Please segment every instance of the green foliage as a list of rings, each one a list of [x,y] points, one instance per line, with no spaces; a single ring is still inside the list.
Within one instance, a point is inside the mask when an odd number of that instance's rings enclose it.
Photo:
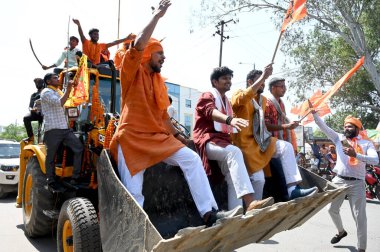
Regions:
[[[379,56],[380,44],[380,0],[352,0],[348,1],[336,0],[307,0],[307,6],[308,16],[304,19],[297,22],[287,29],[281,42],[281,49],[288,57],[283,67],[292,74],[286,76],[290,92],[296,97],[292,102],[298,103],[307,99],[318,89],[326,91],[348,71],[354,66],[360,56],[365,55],[375,66],[375,70],[380,68]],[[373,128],[380,119],[380,87],[379,74],[369,70],[362,67],[330,100],[330,106],[336,113],[329,120],[335,126],[341,125],[345,116],[351,114],[361,118],[366,128]],[[289,1],[263,0],[256,1],[250,0],[225,0],[214,2],[203,0],[202,10],[214,10],[208,15],[213,18],[237,15],[243,11],[249,11],[266,10],[280,29]],[[296,65],[298,70],[289,71]],[[363,35],[363,39],[359,36]]]
[[[327,137],[321,130],[317,129],[313,132],[314,139],[315,138],[320,138],[327,139]]]
[[[7,126],[6,125],[4,132],[0,134],[0,138],[2,139],[6,139],[19,141],[27,137],[26,131],[24,127],[25,126],[18,126],[15,124],[11,124]]]

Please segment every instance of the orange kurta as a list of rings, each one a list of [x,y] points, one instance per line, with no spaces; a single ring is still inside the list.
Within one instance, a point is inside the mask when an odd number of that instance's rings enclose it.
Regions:
[[[233,144],[239,147],[242,151],[247,169],[250,175],[264,168],[268,164],[272,157],[275,152],[275,144],[278,139],[271,137],[270,143],[266,151],[264,152],[261,151],[253,135],[253,128],[252,123],[253,121],[254,107],[252,103],[252,99],[256,99],[256,95],[253,91],[251,87],[244,90],[239,90],[233,94],[232,99],[232,105],[235,116],[239,118],[243,118],[249,120],[249,127],[243,128],[239,133],[232,134],[232,138]],[[262,99],[262,107],[265,112],[266,102],[267,100],[264,96]]]
[[[123,47],[119,48],[116,52],[113,60],[114,61],[114,65],[116,69],[116,70],[120,70],[121,68],[121,66],[122,60],[126,52],[126,49],[124,48],[124,44]]]
[[[84,54],[86,54],[89,60],[94,64],[99,64],[100,62],[100,55],[103,50],[107,49],[107,47],[105,43],[94,43],[91,41],[86,39],[83,43],[82,49]]]
[[[125,54],[120,72],[121,84],[121,115],[117,130],[111,141],[110,147],[112,157],[117,161],[117,147],[120,143],[126,163],[130,171],[131,176],[161,161],[170,156],[184,146],[181,142],[176,139],[168,130],[165,126],[164,121],[169,118],[166,109],[160,110],[156,102],[153,87],[152,75],[141,63],[143,52],[138,52],[135,48],[131,48]]]

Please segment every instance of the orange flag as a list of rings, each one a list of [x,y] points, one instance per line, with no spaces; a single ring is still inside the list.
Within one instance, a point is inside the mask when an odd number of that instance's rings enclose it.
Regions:
[[[80,104],[88,102],[89,98],[89,77],[87,65],[87,57],[84,53],[80,60],[79,66],[76,74],[74,78],[74,79],[78,84],[76,87],[71,90],[69,97],[65,103],[65,107],[74,107],[80,105]]]
[[[347,81],[364,63],[364,55],[363,57],[359,59],[354,67],[349,71],[337,82],[325,93],[321,96],[319,98],[316,94],[318,93],[313,94],[313,95],[310,99],[311,103],[312,103],[314,108],[317,109],[321,107],[322,105],[326,104],[327,100],[333,96]],[[308,101],[303,102],[299,107],[296,107],[291,109],[291,113],[296,114],[300,116],[306,115],[309,109]]]
[[[291,2],[290,0],[289,6],[282,25],[281,32],[284,32],[288,26],[297,21],[302,19],[307,15],[306,4],[306,0],[292,0]]]

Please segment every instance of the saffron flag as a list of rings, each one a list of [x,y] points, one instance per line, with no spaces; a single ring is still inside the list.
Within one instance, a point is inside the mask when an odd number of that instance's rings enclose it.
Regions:
[[[307,15],[306,4],[306,0],[292,0],[291,2],[290,0],[289,6],[282,25],[281,32],[284,32],[288,26],[297,21],[302,19]]]
[[[332,97],[347,81],[364,63],[364,55],[363,57],[359,59],[353,68],[349,71],[324,94],[318,97],[318,95],[316,92],[310,99],[311,103],[312,103],[314,108],[317,109],[325,105],[328,99]],[[296,107],[291,109],[291,113],[301,116],[308,114],[309,106],[307,99],[306,101],[302,103],[299,107]]]
[[[77,86],[72,89],[68,98],[65,104],[65,107],[74,107],[84,103],[87,103],[89,99],[89,78],[87,64],[87,57],[84,53],[80,60],[79,64],[78,69],[74,78],[74,82],[78,82]]]

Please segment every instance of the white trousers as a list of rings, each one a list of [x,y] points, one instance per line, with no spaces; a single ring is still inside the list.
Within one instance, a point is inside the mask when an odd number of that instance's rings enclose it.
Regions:
[[[199,213],[203,217],[205,214],[213,209],[218,210],[218,207],[211,190],[208,179],[207,177],[200,158],[197,153],[186,147],[183,147],[171,156],[163,160],[164,163],[180,167],[188,184],[191,193]],[[144,199],[142,192],[144,173],[145,170],[141,171],[133,176],[130,173],[125,161],[120,145],[118,147],[118,170],[123,184],[136,200],[141,207],[143,207]],[[177,190],[174,187],[173,190]]]
[[[241,205],[241,200],[239,199],[243,196],[254,192],[244,161],[242,152],[239,148],[233,145],[229,145],[224,148],[211,143],[206,143],[206,153],[209,160],[216,160],[218,163],[224,176],[225,176],[228,187],[228,208],[232,209],[238,205]]]
[[[254,191],[254,199],[257,200],[261,200],[263,196],[263,191],[265,183],[265,177],[263,169],[260,170],[254,173],[250,176],[250,180],[252,184]]]
[[[281,140],[277,140],[276,143],[276,149],[273,158],[279,158],[281,163],[286,182],[287,185],[294,183],[298,183],[302,181],[302,178],[297,165],[296,161],[292,144],[286,141]]]
[[[348,199],[350,204],[351,212],[356,224],[357,231],[358,245],[357,243],[358,249],[366,249],[367,245],[367,226],[366,207],[365,180],[345,180],[336,176],[332,181],[334,183],[339,186],[349,186],[347,193]],[[329,209],[329,213],[335,225],[339,232],[342,232],[344,229],[340,212],[340,208],[345,198],[345,195],[342,195],[334,200],[331,204]]]

